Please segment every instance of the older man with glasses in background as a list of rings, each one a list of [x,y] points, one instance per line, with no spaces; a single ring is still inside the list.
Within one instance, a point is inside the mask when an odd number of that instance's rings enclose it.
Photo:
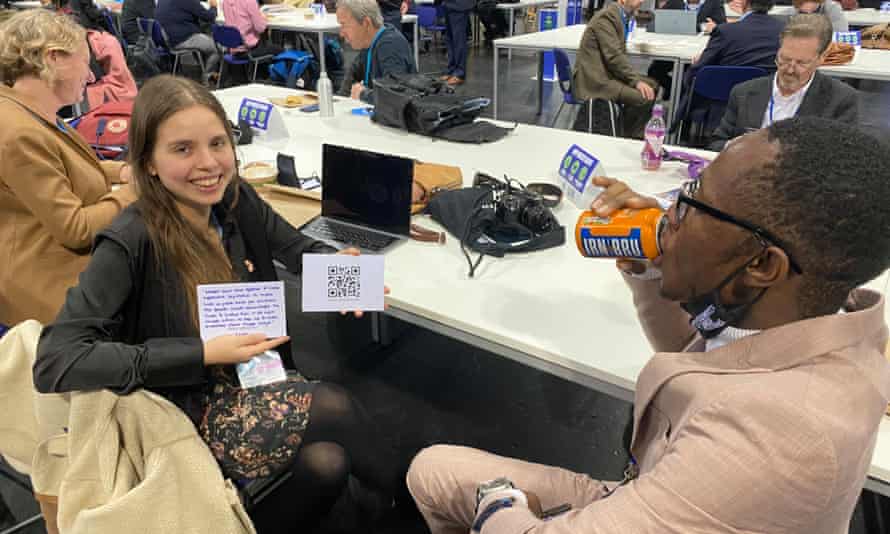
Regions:
[[[750,80],[733,88],[727,108],[719,126],[714,132],[709,149],[721,151],[728,141],[747,132],[768,126],[776,121],[797,116],[817,116],[857,126],[859,119],[859,99],[857,91],[846,84],[818,72],[824,53],[831,41],[832,33],[831,24],[825,16],[816,14],[803,14],[792,17],[780,36],[781,45],[776,57],[776,75]]]

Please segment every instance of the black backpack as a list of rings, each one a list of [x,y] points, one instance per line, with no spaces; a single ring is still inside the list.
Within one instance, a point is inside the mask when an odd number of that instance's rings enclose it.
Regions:
[[[480,97],[468,98],[454,93],[453,89],[442,81],[423,74],[390,74],[374,80],[375,109],[371,119],[378,123],[424,135],[460,142],[480,144],[500,140],[513,129],[504,128],[483,120],[477,120],[483,109],[489,105],[489,99]]]
[[[140,88],[144,82],[153,76],[161,74],[162,70],[152,47],[148,44],[147,39],[143,37],[134,45],[128,47],[126,58],[127,65],[137,84]]]

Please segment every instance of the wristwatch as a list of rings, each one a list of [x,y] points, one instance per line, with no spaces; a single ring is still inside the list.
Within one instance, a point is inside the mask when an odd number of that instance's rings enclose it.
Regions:
[[[480,483],[476,490],[476,512],[479,512],[478,508],[480,504],[486,496],[500,491],[516,489],[514,483],[505,477],[500,477],[488,481]]]
[[[493,515],[500,510],[511,507],[518,503],[528,506],[524,495],[508,478],[501,477],[482,483],[476,489],[476,509],[475,518],[470,532],[476,533],[481,532],[484,523]],[[484,503],[485,509],[481,508]]]

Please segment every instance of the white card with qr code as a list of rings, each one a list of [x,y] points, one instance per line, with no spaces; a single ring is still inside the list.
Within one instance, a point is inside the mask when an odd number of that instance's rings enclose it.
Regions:
[[[303,254],[302,291],[302,309],[306,312],[361,311],[382,311],[384,307],[384,255],[366,255],[356,256],[329,254]]]

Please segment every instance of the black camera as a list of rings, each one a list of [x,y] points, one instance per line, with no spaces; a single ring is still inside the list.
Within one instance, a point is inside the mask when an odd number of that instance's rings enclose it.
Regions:
[[[509,187],[498,199],[496,207],[496,216],[507,224],[519,224],[538,234],[543,234],[555,229],[558,225],[550,210],[544,206],[543,199],[538,195]]]
[[[492,189],[495,201],[495,214],[498,219],[507,224],[517,224],[525,227],[537,234],[543,234],[556,229],[559,225],[549,208],[545,204],[545,200],[542,195],[528,190],[520,182],[508,178],[504,181],[482,173],[477,173],[474,179],[474,185],[478,187],[486,187]]]

